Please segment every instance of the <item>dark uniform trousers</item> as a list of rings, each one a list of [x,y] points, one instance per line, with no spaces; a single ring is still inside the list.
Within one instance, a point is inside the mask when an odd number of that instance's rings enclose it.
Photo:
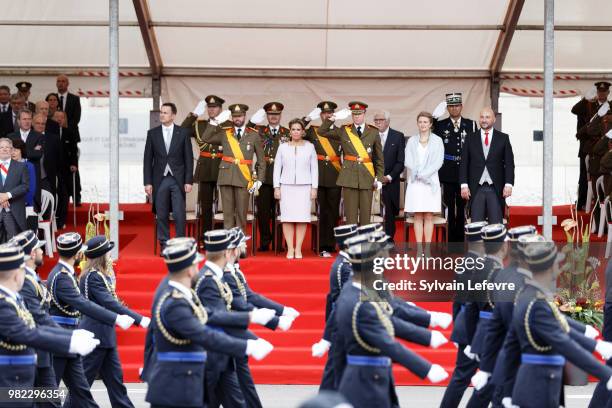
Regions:
[[[448,230],[449,242],[464,242],[465,207],[465,203],[460,193],[461,189],[459,183],[443,183],[443,200],[448,210],[448,224],[449,232]]]
[[[65,408],[70,407],[80,408],[87,407],[98,407],[91,393],[90,387],[83,374],[84,370],[81,357],[66,358],[55,355],[53,358],[53,368],[55,372],[57,385],[62,379],[69,390],[69,395],[64,406]]]
[[[478,362],[467,357],[464,352],[466,345],[459,345],[457,352],[457,357],[454,371],[445,392],[439,408],[454,408],[458,407],[465,391],[469,385],[472,377],[476,372],[478,368]]]
[[[344,204],[344,210],[346,217],[346,224],[353,224],[366,225],[370,223],[373,194],[372,189],[361,189],[345,187],[343,188]]]
[[[98,347],[84,359],[84,370],[86,379],[91,387],[98,374],[106,387],[108,392],[110,402],[112,407],[129,407],[133,408],[134,406],[128,397],[127,390],[123,382],[123,373],[117,350],[116,348],[102,348]]]
[[[275,202],[273,185],[264,183],[261,186],[256,197],[257,205],[257,214],[258,226],[260,234],[260,246],[267,246],[271,244],[274,245],[275,239],[275,234],[272,233],[271,221],[273,221],[275,216]]]
[[[248,356],[235,358],[236,373],[242,394],[246,402],[246,408],[261,408],[262,404],[257,393],[250,369],[248,362]]]
[[[250,195],[247,188],[227,185],[221,185],[219,188],[220,190],[224,216],[224,228],[229,229],[238,226],[244,231],[246,226],[247,215]]]
[[[326,187],[318,186],[318,200],[320,213],[319,226],[319,244],[321,248],[328,249],[333,249],[336,245],[333,230],[337,223],[339,216],[339,209],[341,194],[341,187]]]
[[[213,204],[214,196],[217,186],[216,180],[212,182],[199,182],[199,198],[200,208],[202,212],[202,230],[200,236],[201,238],[204,233],[213,229]]]
[[[169,175],[163,178],[156,193],[155,204],[157,219],[157,233],[159,241],[163,246],[170,237],[169,218],[170,211],[172,212],[176,228],[176,236],[181,237],[185,236],[185,227],[186,221],[185,210],[185,198],[182,185],[181,187],[173,176]],[[178,209],[174,211],[171,209]]]
[[[36,370],[34,386],[44,388],[50,388],[55,389],[58,385],[54,371],[53,366],[45,367],[41,367],[37,366]],[[47,401],[49,402],[39,402],[34,405],[38,408],[58,408],[62,405],[56,402]]]

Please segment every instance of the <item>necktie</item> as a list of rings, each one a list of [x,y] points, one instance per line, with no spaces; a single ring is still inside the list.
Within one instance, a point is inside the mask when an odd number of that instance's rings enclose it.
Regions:
[[[240,140],[241,136],[242,129],[240,128],[238,128],[236,134],[237,139]]]
[[[64,109],[64,96],[62,95],[60,95],[60,99],[59,110],[63,111]]]
[[[487,131],[485,131],[485,141],[484,139],[485,146],[489,146],[489,136],[488,138],[489,132]]]
[[[385,134],[383,133],[380,134],[380,135],[382,146],[384,147],[386,140]]]
[[[0,173],[2,181],[3,186],[5,182],[8,175],[8,162],[4,161],[1,162],[2,167],[0,169]]]
[[[273,129],[272,131],[273,137],[276,137],[277,133],[277,129]]]
[[[362,133],[361,126],[357,126],[357,132],[359,137],[363,136],[362,135]]]

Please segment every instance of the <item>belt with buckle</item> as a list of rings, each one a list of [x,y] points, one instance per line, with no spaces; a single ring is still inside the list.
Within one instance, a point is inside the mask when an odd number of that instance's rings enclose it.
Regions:
[[[457,156],[446,154],[444,154],[444,158],[445,160],[454,161],[460,161],[461,157],[462,156]]]
[[[232,158],[234,157],[223,156],[221,159],[226,162],[238,165],[244,164],[251,165],[253,161],[251,160]]]
[[[274,157],[266,156],[264,158],[266,162],[271,163],[275,162],[274,161]]]
[[[347,364],[351,365],[362,366],[368,366],[389,367],[391,364],[391,358],[387,357],[367,356],[357,355],[347,355]]]
[[[563,366],[565,363],[565,358],[561,355],[556,354],[548,355],[542,355],[525,353],[521,355],[521,362],[524,364],[546,365]]]
[[[340,162],[340,158],[341,157],[337,156],[318,155],[317,154],[317,159],[320,161],[336,162]],[[346,159],[346,156],[345,157]]]
[[[371,163],[372,161],[370,157],[363,158],[358,156],[346,155],[344,155],[344,159],[350,161],[355,161],[361,163]]]
[[[219,158],[220,160],[223,156],[223,154],[221,153],[214,153],[203,151],[204,152],[200,152],[200,157],[215,159]]]
[[[158,361],[175,362],[205,362],[207,358],[207,352],[180,352],[158,352],[156,357]]]

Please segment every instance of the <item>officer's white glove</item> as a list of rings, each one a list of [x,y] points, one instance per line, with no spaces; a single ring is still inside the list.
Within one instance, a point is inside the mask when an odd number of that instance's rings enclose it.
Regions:
[[[282,313],[282,316],[287,316],[291,317],[295,319],[296,318],[300,315],[299,311],[298,311],[292,307],[284,306]]]
[[[510,408],[514,407],[512,403],[512,401],[511,397],[504,397],[502,400],[502,406],[505,408]]]
[[[431,332],[430,347],[435,348],[433,349],[437,348],[442,345],[448,343],[448,339],[440,332],[436,330],[432,330]]]
[[[332,117],[334,118],[331,120],[343,120],[351,116],[352,112],[348,108],[344,108],[334,113]]]
[[[267,356],[274,348],[272,344],[261,338],[255,339],[257,340],[248,339],[247,342],[246,354],[253,357],[256,360],[261,360]]]
[[[331,343],[325,339],[321,339],[320,341],[312,345],[311,350],[312,348],[312,356],[318,358],[320,358],[324,356],[328,351],[331,345]]]
[[[478,356],[476,354],[471,352],[471,346],[469,345],[467,345],[464,350],[464,353],[469,359],[474,360],[478,360]]]
[[[221,112],[214,118],[217,122],[218,123],[222,123],[230,119],[231,115],[231,112],[228,110],[224,110]]]
[[[293,318],[288,316],[280,316],[279,319],[278,327],[283,331],[287,331],[290,329],[293,322]]]
[[[77,329],[73,330],[73,333],[79,333],[78,335],[91,338],[94,338],[94,333],[90,331],[83,329]]]
[[[430,327],[440,327],[443,329],[447,329],[452,322],[452,315],[447,313],[441,312],[429,312],[431,316],[430,319]]]
[[[431,382],[433,383],[437,383],[446,379],[449,375],[444,369],[444,368],[437,364],[433,364],[430,369],[427,375],[427,379]]]
[[[601,117],[605,116],[608,111],[610,110],[610,106],[608,101],[605,101],[600,107],[597,113],[598,116]]]
[[[612,343],[606,341],[598,340],[595,347],[595,351],[596,351],[601,355],[604,360],[609,360],[612,356]]]
[[[151,320],[149,317],[143,316],[140,322],[140,326],[144,328],[148,328],[150,324]]]
[[[93,351],[100,342],[99,340],[81,332],[74,331],[71,336],[69,348],[69,353],[82,355],[83,357]]]
[[[432,116],[437,119],[444,115],[446,111],[447,107],[447,105],[446,100],[444,100],[438,104],[433,111]]]
[[[317,107],[318,108],[313,109],[307,116],[308,119],[312,121],[317,119],[320,117],[321,109]]]
[[[597,94],[597,88],[594,86],[593,86],[585,93],[584,98],[588,100],[592,100],[596,98]]]
[[[406,301],[407,304],[411,306],[416,307],[416,304],[412,302],[408,301]]]
[[[135,320],[131,317],[128,315],[118,315],[115,323],[120,327],[125,330],[132,326]]]
[[[483,371],[478,371],[471,379],[471,383],[477,391],[483,388],[487,383],[491,374]]]
[[[204,113],[206,105],[207,105],[205,101],[203,100],[201,100],[196,106],[193,110],[192,113],[197,116],[201,116]]]
[[[262,182],[258,180],[254,182],[252,187],[248,190],[249,194],[253,194],[259,191],[260,186],[261,188]]]
[[[587,337],[591,339],[594,339],[598,337],[599,335],[599,331],[591,325],[586,325],[585,331],[584,334]]]
[[[255,124],[260,124],[264,121],[266,117],[266,113],[264,109],[262,108],[261,108],[252,115],[249,121]]]
[[[251,310],[251,317],[250,319],[252,323],[258,324],[263,326],[267,324],[271,320],[273,319],[276,313],[273,309],[263,308],[258,309]]]

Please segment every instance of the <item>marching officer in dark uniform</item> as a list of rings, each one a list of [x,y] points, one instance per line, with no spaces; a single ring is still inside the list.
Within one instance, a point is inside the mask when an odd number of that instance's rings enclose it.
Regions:
[[[34,318],[27,308],[23,298],[19,293],[23,286],[25,278],[24,261],[29,255],[25,256],[21,247],[12,242],[0,245],[0,387],[5,389],[10,388],[28,389],[35,386],[35,380],[37,361],[36,350],[46,351],[58,355],[65,355],[69,353],[77,353],[81,355],[85,355],[93,350],[98,343],[91,333],[84,331],[72,331],[46,326],[37,326]],[[0,401],[0,407],[33,407],[32,402],[10,401]]]
[[[162,254],[169,270],[168,284],[152,307],[154,340],[156,351],[155,360],[147,376],[148,388],[146,399],[154,407],[203,407],[208,398],[205,394],[205,368],[208,356],[207,350],[234,356],[249,354],[259,359],[265,357],[273,348],[266,342],[245,340],[234,338],[214,328],[207,326],[208,314],[191,288],[191,283],[197,274],[197,264],[201,259],[195,243],[184,242],[166,246]]]
[[[115,278],[109,253],[115,245],[103,235],[98,235],[88,240],[84,254],[88,261],[79,280],[79,288],[84,297],[104,308],[119,314],[127,315],[134,319],[135,323],[145,328],[149,326],[150,318],[141,315],[127,308],[119,299],[115,291]],[[100,345],[93,352],[83,359],[83,365],[86,379],[91,387],[98,374],[103,381],[107,390],[112,407],[133,407],[123,383],[123,374],[118,352],[116,336],[114,324],[107,324],[85,315],[80,323],[79,327],[93,332],[100,341]]]
[[[577,203],[578,209],[584,210],[588,188],[587,183],[587,172],[585,159],[591,150],[595,142],[592,137],[581,132],[581,129],[594,119],[603,105],[608,103],[607,99],[609,95],[611,83],[606,81],[599,81],[594,84],[595,90],[592,95],[587,95],[573,106],[571,112],[577,116],[577,132],[576,136],[580,142],[579,152],[578,153],[580,169],[578,191],[578,199]]]
[[[37,326],[49,328],[54,328],[64,331],[58,324],[53,321],[49,315],[49,295],[47,290],[35,269],[43,263],[43,252],[41,248],[45,242],[39,240],[34,232],[30,230],[26,230],[13,237],[9,242],[22,248],[25,256],[25,278],[22,289],[18,292],[23,299],[25,305],[33,317]],[[37,357],[35,383],[35,387],[57,388],[57,384],[52,364],[52,357],[50,353],[41,349],[36,350]],[[38,407],[59,407],[60,404],[51,401],[38,403]]]
[[[110,311],[87,299],[81,294],[75,274],[74,267],[75,263],[80,256],[82,245],[82,239],[78,233],[72,232],[60,235],[57,239],[57,247],[60,258],[58,263],[51,271],[48,277],[47,286],[51,299],[50,314],[53,320],[61,326],[70,330],[78,329],[81,315],[86,315],[100,322],[110,325],[117,325],[126,330],[135,322],[130,316]],[[91,393],[89,385],[85,376],[82,360],[79,356],[54,356],[53,363],[57,383],[63,380],[70,392],[69,396],[72,404],[77,407],[97,407]]]
[[[250,312],[240,311],[232,311],[233,295],[231,288],[223,279],[224,269],[228,261],[232,259],[230,247],[234,236],[229,230],[213,230],[204,235],[207,261],[195,277],[193,286],[197,297],[212,314],[219,313],[229,313],[235,324],[220,325],[226,333],[236,337],[253,341],[261,342],[270,346],[265,340],[259,338],[240,324],[244,315],[251,316],[251,321],[265,326],[274,318],[275,314],[274,310],[264,309],[254,310]],[[206,387],[208,391],[208,407],[217,407],[221,404],[225,407],[247,407],[251,404],[257,404],[259,399],[254,388],[245,390],[255,392],[244,396],[245,389],[239,381],[238,372],[241,362],[245,360],[243,355],[231,357],[220,353],[210,353],[207,368]]]
[[[348,104],[352,117],[353,123],[340,126],[334,124],[334,120],[346,118],[346,110],[334,113],[330,118],[324,120],[318,131],[320,135],[336,141],[341,144],[343,155],[343,164],[338,176],[337,185],[343,188],[344,205],[346,218],[346,222],[350,224],[357,223],[364,225],[371,223],[371,213],[373,194],[373,190],[379,192],[382,188],[382,182],[384,175],[384,160],[380,136],[378,130],[375,126],[365,123],[365,113],[368,105],[358,101],[353,101]]]
[[[221,113],[222,107],[225,100],[215,95],[208,95],[205,99],[198,104],[189,114],[180,126],[191,130],[191,137],[195,138],[197,144],[200,151],[196,166],[194,173],[194,182],[199,182],[199,198],[200,208],[202,212],[201,219],[202,230],[199,234],[199,236],[212,229],[213,213],[213,200],[216,193],[217,181],[219,170],[219,165],[223,156],[222,145],[204,142],[202,136],[210,122],[210,119],[218,118]],[[225,120],[220,126],[225,127],[232,126],[230,120]],[[208,115],[208,119],[198,119],[204,113],[205,107]]]
[[[325,257],[331,257],[330,253],[335,252],[334,229],[339,218],[339,209],[341,194],[341,189],[337,184],[338,175],[342,165],[341,160],[341,147],[338,141],[329,139],[319,134],[319,127],[309,123],[319,118],[323,121],[328,119],[334,114],[337,104],[331,101],[323,101],[317,104],[317,108],[303,119],[310,124],[303,139],[310,141],[315,147],[318,163],[318,183],[317,200],[319,204],[320,215],[318,232],[319,236],[320,256]]]
[[[275,235],[272,231],[272,223],[275,217],[275,204],[273,182],[273,177],[274,161],[278,148],[280,144],[290,140],[290,133],[288,128],[280,125],[281,117],[284,106],[281,102],[269,102],[264,105],[262,111],[261,109],[254,114],[247,126],[257,129],[262,141],[264,157],[257,160],[265,160],[266,166],[265,175],[260,175],[259,180],[263,183],[256,198],[257,202],[257,214],[260,240],[259,251],[268,251],[271,243],[274,245],[280,245],[283,243],[275,243]],[[263,121],[263,113],[265,113],[269,125],[260,125],[259,123]]]
[[[445,152],[443,165],[438,174],[443,187],[443,200],[448,210],[448,226],[449,242],[464,242],[464,201],[460,195],[459,168],[463,144],[468,134],[473,133],[477,130],[476,122],[461,116],[463,106],[461,93],[448,93],[446,97],[446,107],[449,114],[448,118],[439,121],[435,114],[439,112],[434,112],[434,133],[443,139]]]
[[[566,360],[592,375],[607,383],[607,390],[612,389],[612,369],[597,360],[575,340],[570,335],[570,324],[554,303],[551,288],[557,280],[559,258],[555,244],[551,242],[529,243],[524,250],[525,260],[532,274],[532,278],[525,281],[525,286],[517,298],[514,309],[512,324],[504,345],[506,359],[504,379],[516,375],[512,396],[512,403],[521,407],[556,408],[560,405],[563,371]],[[598,341],[595,348],[606,360],[612,356],[612,343]]]
[[[373,278],[373,260],[389,247],[387,242],[362,242],[346,249],[353,267],[353,277],[345,286],[336,303],[336,338],[337,352],[345,355],[346,359],[337,363],[346,365],[342,372],[338,390],[357,408],[364,407],[386,407],[399,406],[391,368],[391,361],[397,362],[421,378],[427,378],[434,383],[444,380],[449,375],[440,365],[432,364],[403,346],[395,340],[395,331],[391,316],[393,312],[392,306],[382,298],[373,293],[371,282]]]

